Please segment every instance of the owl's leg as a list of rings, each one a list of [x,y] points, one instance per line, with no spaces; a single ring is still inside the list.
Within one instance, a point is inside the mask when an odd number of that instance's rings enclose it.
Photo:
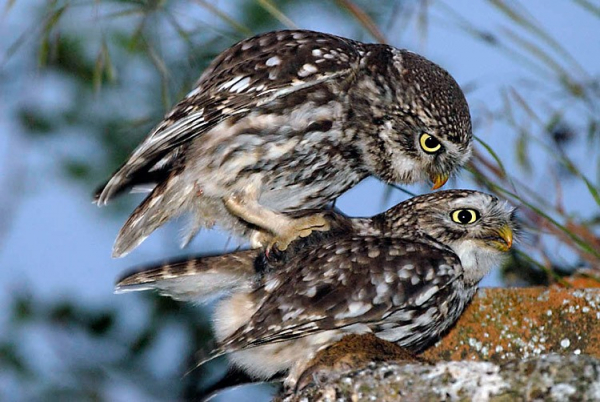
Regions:
[[[323,215],[318,213],[304,217],[296,218],[291,218],[281,213],[276,212],[264,207],[257,202],[258,197],[249,192],[237,192],[232,195],[224,198],[224,203],[229,212],[247,222],[257,226],[268,233],[259,233],[252,238],[254,246],[263,246],[267,245],[285,251],[291,242],[300,237],[305,237],[309,235],[314,231],[326,231],[330,229],[330,224]]]

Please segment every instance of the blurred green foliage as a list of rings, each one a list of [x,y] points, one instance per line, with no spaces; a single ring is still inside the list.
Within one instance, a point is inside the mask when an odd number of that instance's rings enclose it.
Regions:
[[[15,294],[12,306],[8,306],[10,313],[10,328],[3,335],[7,340],[0,340],[0,366],[5,377],[10,372],[22,386],[21,400],[112,400],[106,389],[113,378],[117,378],[136,391],[139,400],[156,400],[195,399],[207,384],[204,379],[211,367],[199,367],[192,371],[197,351],[205,347],[210,338],[210,324],[203,313],[192,306],[186,306],[168,299],[147,295],[139,300],[145,304],[144,324],[133,328],[121,312],[109,308],[85,305],[80,301],[66,298],[47,302],[27,293]],[[158,375],[152,365],[151,358],[160,340],[172,325],[183,335],[181,345],[172,345],[172,351],[180,368],[166,375]],[[58,354],[54,367],[47,367],[49,358],[31,359],[32,353],[27,342],[29,334],[51,332],[51,350],[41,354]]]
[[[35,51],[39,76],[60,77],[67,99],[51,108],[33,98],[19,106],[18,118],[24,133],[32,137],[66,141],[74,137],[99,149],[94,157],[67,154],[61,162],[64,175],[89,189],[105,180],[122,162],[166,111],[190,89],[204,67],[221,51],[238,40],[263,31],[303,25],[303,17],[294,14],[299,2],[266,0],[232,2],[167,0],[56,0],[32,4],[31,29],[17,36],[1,59],[1,66],[9,65],[19,52]],[[431,16],[443,12],[448,29],[457,29],[528,67],[540,80],[511,82],[498,90],[503,105],[495,110],[480,108],[474,110],[475,133],[484,132],[487,122],[502,122],[518,134],[514,147],[516,166],[507,167],[480,136],[470,170],[474,183],[520,205],[522,224],[529,237],[513,254],[505,269],[508,284],[548,284],[556,281],[580,264],[600,271],[600,208],[587,212],[565,208],[561,196],[547,200],[511,172],[515,169],[532,177],[547,177],[560,195],[565,182],[581,183],[600,207],[599,167],[574,162],[571,152],[573,143],[584,141],[596,156],[600,151],[600,83],[517,2],[487,0],[504,19],[504,26],[494,31],[478,22],[467,20],[453,9],[452,2],[420,1],[371,2],[342,0],[325,2],[307,0],[301,5],[308,10],[337,13],[338,23],[351,27],[357,39],[376,40],[400,36],[403,30],[415,29],[426,42]],[[116,376],[141,399],[166,400],[194,400],[207,384],[205,366],[184,375],[194,364],[196,351],[205,349],[210,336],[208,320],[194,308],[152,295],[139,297],[144,313],[143,324],[132,330],[119,312],[66,299],[49,302],[29,293],[16,294],[10,309],[10,325],[0,339],[0,371],[23,386],[26,400],[111,400],[108,384]],[[167,325],[175,325],[184,338],[179,368],[175,374],[157,375],[149,356]],[[38,366],[21,341],[30,331],[54,331],[57,335],[56,353],[64,354],[51,375]],[[65,335],[83,338],[83,344],[94,352],[69,349],[59,341]],[[578,0],[570,5],[600,17],[600,9],[590,1]],[[557,261],[552,252],[558,245],[570,250],[577,258]],[[543,152],[552,163],[541,165],[531,159],[534,150]],[[4,11],[8,18],[20,2],[8,1]],[[465,91],[478,89],[475,83]],[[95,357],[82,360],[81,355]]]

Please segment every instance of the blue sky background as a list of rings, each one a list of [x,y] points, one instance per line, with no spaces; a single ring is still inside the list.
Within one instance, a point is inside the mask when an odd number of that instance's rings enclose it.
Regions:
[[[77,101],[75,89],[62,77],[36,69],[36,40],[30,38],[8,61],[4,56],[23,32],[34,27],[39,8],[34,1],[17,1],[0,19],[0,181],[0,304],[8,305],[14,293],[26,289],[48,300],[66,296],[86,303],[108,305],[127,312],[131,325],[139,325],[141,304],[136,302],[137,295],[113,295],[114,280],[124,271],[141,263],[162,261],[176,256],[225,249],[229,237],[216,231],[203,232],[184,250],[179,249],[179,231],[185,222],[172,222],[157,231],[129,256],[116,260],[110,258],[112,243],[126,216],[112,212],[113,205],[100,209],[91,203],[92,186],[87,187],[62,175],[59,162],[64,155],[76,155],[92,162],[97,159],[98,145],[87,139],[85,130],[76,127],[68,136],[39,138],[26,136],[16,117],[18,108],[35,100],[48,110],[61,110],[61,103]],[[432,2],[427,36],[423,38],[415,23],[401,31],[396,21],[383,31],[392,45],[420,53],[447,69],[465,89],[475,123],[475,134],[491,145],[512,175],[525,182],[543,197],[554,199],[557,191],[549,175],[529,175],[518,167],[515,152],[516,132],[505,123],[485,117],[502,105],[502,90],[511,87],[523,92],[540,113],[564,105],[552,74],[533,70],[519,59],[475,39],[459,27],[461,20],[498,35],[507,35],[512,24],[487,1],[461,1]],[[530,0],[519,5],[570,53],[582,68],[581,75],[597,81],[600,73],[600,18],[569,2]],[[342,196],[337,205],[349,215],[367,216],[377,213],[407,197],[395,190],[384,204],[385,187],[372,178]],[[372,40],[356,27],[346,24],[335,7],[324,6],[317,12],[300,3],[286,11],[300,27],[366,40]],[[598,213],[598,206],[579,181],[562,182],[564,208],[576,217]],[[599,151],[580,141],[569,148],[569,156],[597,187],[599,180]],[[41,360],[51,368],[56,355],[51,334],[31,333],[31,352],[45,356]],[[223,25],[200,7],[181,6],[177,14],[187,25],[202,24]],[[94,30],[94,16],[90,9],[75,12],[69,24],[82,30]],[[152,109],[145,100],[137,98],[133,89],[118,107],[135,107],[140,116]],[[529,149],[536,167],[551,166],[553,159],[540,146]],[[446,188],[474,188],[470,173],[464,172],[459,178],[447,183]],[[158,370],[176,370],[175,364],[164,358],[169,352],[170,339],[155,359],[166,366]],[[572,262],[574,256],[566,247],[557,246],[553,257],[560,261]],[[163,44],[168,51],[181,51],[174,34],[167,31]],[[115,384],[114,400],[127,400],[130,396],[127,384]],[[567,119],[577,130],[582,111],[576,108],[568,108]],[[212,2],[235,17],[238,2]],[[140,71],[139,82],[148,86],[156,77],[152,72]],[[19,396],[19,391],[0,375],[0,386]],[[500,285],[496,271],[483,281],[485,286]],[[409,190],[419,193],[427,191],[424,186],[410,186]],[[7,318],[0,314],[0,334]],[[162,115],[156,114],[151,117],[158,122]],[[98,110],[104,108],[99,95]],[[119,78],[126,80],[130,71]],[[535,123],[529,126],[535,132]]]

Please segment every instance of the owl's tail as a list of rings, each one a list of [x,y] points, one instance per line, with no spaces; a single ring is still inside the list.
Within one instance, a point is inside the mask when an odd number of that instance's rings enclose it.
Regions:
[[[222,255],[210,256],[179,261],[143,269],[127,275],[117,282],[114,293],[122,293],[134,291],[157,290],[163,295],[182,301],[206,302],[220,295],[250,289],[256,279],[257,274],[254,268],[254,263],[260,252],[259,250],[244,250]]]
[[[194,198],[193,190],[193,186],[187,186],[181,185],[180,177],[176,172],[172,172],[168,178],[157,185],[141,204],[136,208],[121,229],[114,244],[112,255],[115,258],[123,257],[139,245],[155,230],[169,220],[178,216],[184,212],[188,211]]]

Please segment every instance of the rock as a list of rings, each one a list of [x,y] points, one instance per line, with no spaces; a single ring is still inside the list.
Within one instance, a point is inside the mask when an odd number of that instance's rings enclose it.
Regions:
[[[335,374],[316,385],[309,386],[295,395],[284,399],[287,402],[312,401],[482,401],[499,402],[522,401],[600,401],[600,360],[587,355],[566,355],[550,354],[537,356],[502,364],[475,361],[441,362],[431,365],[418,363],[400,364],[387,362],[373,363],[362,369],[342,374]]]
[[[432,361],[445,360],[477,360],[501,362],[549,353],[570,354],[586,354],[600,358],[600,289],[577,289],[535,287],[531,288],[482,288],[457,323],[442,340],[422,354],[424,358]]]

